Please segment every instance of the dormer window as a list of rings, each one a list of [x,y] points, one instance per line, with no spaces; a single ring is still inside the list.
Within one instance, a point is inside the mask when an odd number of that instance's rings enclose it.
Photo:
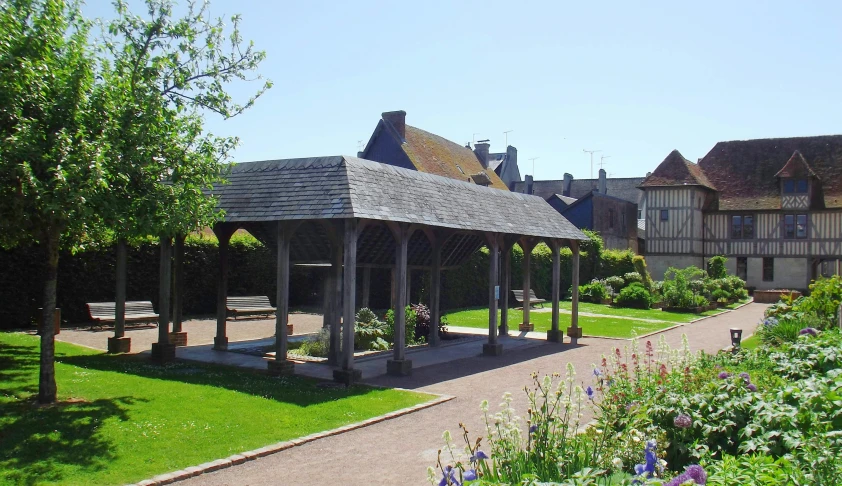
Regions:
[[[786,194],[806,194],[808,191],[808,183],[807,179],[785,179],[783,182],[783,192]]]

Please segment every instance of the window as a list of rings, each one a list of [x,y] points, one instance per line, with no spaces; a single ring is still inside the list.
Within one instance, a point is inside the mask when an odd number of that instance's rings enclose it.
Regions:
[[[791,214],[784,215],[784,239],[807,239],[807,214],[801,214],[795,215]]]
[[[766,282],[770,282],[774,280],[774,258],[765,258],[764,256],[762,263],[763,267],[762,268],[762,280]]]
[[[637,214],[637,219],[642,219],[643,215],[642,217],[642,210],[640,209],[638,209]]]
[[[808,192],[808,183],[807,179],[786,179],[783,183],[784,194],[785,193],[789,194],[794,193],[801,193],[803,194]]]
[[[663,221],[668,221],[669,217],[669,214],[668,210],[664,209],[663,209],[661,210],[660,211],[660,220]]]
[[[747,257],[737,257],[736,275],[742,280],[747,281]]]
[[[733,215],[732,220],[731,239],[751,239],[754,237],[753,230],[753,215]]]

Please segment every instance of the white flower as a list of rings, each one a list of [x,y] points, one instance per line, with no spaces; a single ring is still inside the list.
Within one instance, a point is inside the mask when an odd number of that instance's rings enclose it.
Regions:
[[[487,400],[483,400],[480,405],[480,408],[482,412],[488,412],[489,406],[488,402]]]
[[[624,467],[623,461],[620,458],[616,457],[612,460],[612,464],[616,470],[622,470]],[[428,468],[431,469],[433,468]]]
[[[443,442],[450,443],[452,440],[452,438],[451,434],[449,430],[445,430],[443,433],[442,438],[445,441]]]

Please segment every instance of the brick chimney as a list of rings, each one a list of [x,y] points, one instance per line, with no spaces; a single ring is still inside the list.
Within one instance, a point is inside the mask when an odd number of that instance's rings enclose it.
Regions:
[[[486,169],[488,168],[488,164],[490,144],[486,142],[476,143],[474,146],[474,152],[482,166]]]
[[[406,139],[406,123],[405,125],[406,112],[402,110],[396,111],[386,112],[382,113],[382,119],[387,122],[391,124],[399,134],[402,139]]]
[[[569,197],[571,196],[571,187],[573,176],[568,173],[564,173],[563,178],[563,185],[562,189],[563,189],[562,195]]]
[[[607,189],[606,172],[604,169],[600,169],[598,175],[599,173],[598,186],[598,192],[601,194],[607,194]]]
[[[531,175],[527,175],[525,176],[526,188],[526,194],[533,194],[533,176]]]

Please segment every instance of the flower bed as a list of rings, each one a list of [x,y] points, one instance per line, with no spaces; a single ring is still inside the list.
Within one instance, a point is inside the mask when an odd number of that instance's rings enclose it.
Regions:
[[[478,480],[478,484],[535,484],[547,482],[562,485],[621,485],[644,484],[667,486],[702,484],[719,485],[834,484],[842,474],[842,334],[839,330],[817,331],[811,327],[791,343],[755,351],[723,352],[714,356],[691,353],[686,338],[681,349],[671,349],[663,338],[656,347],[648,340],[641,349],[635,340],[624,350],[616,349],[582,382],[569,364],[565,375],[532,376],[532,386],[525,388],[529,405],[523,417],[513,408],[511,394],[505,394],[498,413],[490,412],[487,400],[480,405],[487,429],[476,439],[462,426],[464,454],[458,451],[449,432],[444,433],[445,446],[436,466],[427,470],[432,484],[455,485]],[[580,430],[585,411],[593,412],[594,421]]]

